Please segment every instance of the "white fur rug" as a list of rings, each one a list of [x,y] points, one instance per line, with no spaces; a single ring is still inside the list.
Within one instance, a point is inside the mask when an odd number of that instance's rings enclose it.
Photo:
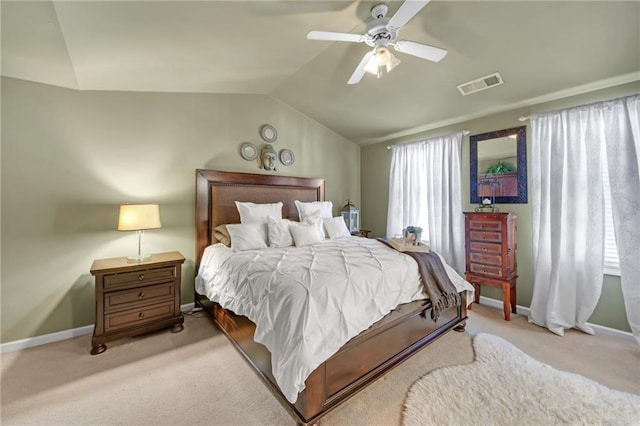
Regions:
[[[409,390],[405,403],[403,418],[403,426],[448,425],[544,425],[562,424],[615,425],[640,425],[640,396],[609,389],[580,375],[557,370],[530,357],[502,338],[488,334],[478,334],[473,341],[475,360],[470,364],[446,367],[432,371],[415,382]]]

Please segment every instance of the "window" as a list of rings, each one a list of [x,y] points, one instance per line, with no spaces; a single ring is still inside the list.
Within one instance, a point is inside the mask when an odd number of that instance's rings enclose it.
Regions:
[[[610,187],[608,172],[605,158],[603,168],[604,205],[605,209],[604,214],[605,226],[604,265],[604,273],[610,275],[615,275],[620,276],[620,265],[615,237],[612,213]]]

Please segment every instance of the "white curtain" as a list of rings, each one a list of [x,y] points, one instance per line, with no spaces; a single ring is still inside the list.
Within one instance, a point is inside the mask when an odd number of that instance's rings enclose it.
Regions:
[[[402,233],[402,229],[409,225],[416,225],[423,228],[423,239],[428,239],[432,249],[440,253],[449,264],[460,273],[464,273],[464,222],[462,212],[462,204],[460,156],[462,133],[415,142],[414,143],[394,146],[392,153],[387,221],[387,237],[393,237]]]
[[[640,95],[637,95],[604,103],[603,108],[604,119],[607,124],[605,131],[608,170],[610,183],[613,218],[621,272],[621,282],[628,322],[635,338],[640,345],[640,171]]]
[[[563,336],[565,328],[576,328],[593,335],[593,329],[586,324],[600,297],[603,280],[604,222],[602,159],[608,152],[625,148],[625,155],[635,154],[635,178],[637,183],[637,142],[628,137],[632,134],[628,110],[623,107],[613,108],[614,104],[627,101],[617,100],[568,109],[552,113],[531,116],[532,152],[531,186],[534,258],[534,287],[529,320]],[[615,223],[616,209],[620,215],[621,200],[634,190],[637,201],[638,187],[633,187],[632,171],[626,173],[629,182],[622,182],[615,169],[630,161],[611,158],[608,170],[617,177],[612,177],[612,201]],[[637,289],[640,284],[636,268],[635,277],[631,273],[629,285],[636,288],[635,306],[638,306]],[[633,212],[627,211],[634,219],[629,222],[637,223],[638,205]],[[637,238],[634,243],[637,257]],[[615,191],[613,185],[621,185]],[[619,193],[614,200],[613,192]],[[626,278],[623,268],[623,283]],[[636,108],[635,124],[638,120]],[[618,127],[625,131],[615,131]]]

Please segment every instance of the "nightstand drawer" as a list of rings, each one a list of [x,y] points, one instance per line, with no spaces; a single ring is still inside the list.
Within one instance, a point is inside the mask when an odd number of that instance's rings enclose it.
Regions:
[[[133,272],[105,275],[104,278],[104,287],[109,288],[122,287],[132,285],[136,285],[150,283],[175,279],[176,275],[176,267],[168,267],[166,268],[148,269],[146,270]]]
[[[474,231],[470,231],[470,239],[473,241],[499,242],[502,242],[502,234],[498,232],[490,232]]]
[[[125,328],[129,328],[145,324],[163,318],[171,318],[174,314],[174,303],[172,300],[161,304],[149,306],[139,309],[131,310],[115,313],[105,315],[105,332],[109,332]]]
[[[500,244],[489,243],[477,242],[470,242],[470,251],[475,252],[489,253],[500,254],[502,253],[502,245]]]
[[[104,297],[105,311],[117,309],[125,309],[129,306],[134,305],[146,304],[164,299],[173,299],[175,289],[174,282],[160,284],[142,287],[130,290],[124,290],[105,293]]]
[[[473,230],[477,230],[492,231],[501,232],[502,228],[502,223],[498,221],[478,220],[473,220],[473,219],[469,221],[469,228]]]
[[[474,252],[472,251],[470,254],[470,258],[471,262],[480,263],[488,265],[502,266],[502,256],[499,254],[489,254]]]
[[[481,264],[471,263],[470,266],[470,272],[489,276],[501,278],[502,276],[502,268],[493,266],[485,265]]]

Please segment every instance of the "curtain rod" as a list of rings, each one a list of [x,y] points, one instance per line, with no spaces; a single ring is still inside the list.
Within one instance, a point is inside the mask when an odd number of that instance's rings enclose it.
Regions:
[[[466,130],[462,130],[461,134],[462,133],[465,136],[470,134],[470,131]],[[391,150],[392,148],[392,146],[399,145],[403,145],[401,144],[394,144],[386,147],[387,150]],[[414,143],[412,142],[407,142],[407,144],[410,143]]]

